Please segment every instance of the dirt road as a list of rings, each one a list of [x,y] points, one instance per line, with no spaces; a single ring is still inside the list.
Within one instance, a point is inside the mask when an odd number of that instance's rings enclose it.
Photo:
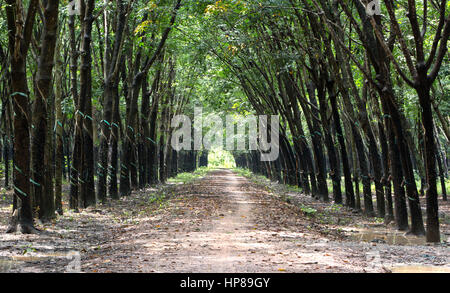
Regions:
[[[228,170],[215,170],[203,179],[187,186],[178,187],[177,196],[171,200],[163,212],[156,215],[140,225],[121,235],[110,248],[104,246],[103,251],[110,249],[116,252],[108,256],[110,260],[107,266],[102,265],[103,255],[98,260],[97,270],[102,271],[182,272],[347,272],[385,272],[390,270],[390,264],[399,260],[414,249],[420,259],[421,250],[417,247],[401,247],[371,243],[360,243],[345,241],[338,235],[306,217],[298,208],[277,199],[267,191]],[[123,252],[123,248],[133,247],[126,267],[114,262]],[[448,255],[444,249],[437,251],[434,261],[446,262]],[[429,252],[429,247],[423,247],[423,252]],[[89,270],[88,265],[84,265],[85,270]]]
[[[22,253],[28,242],[33,248],[25,255],[34,259],[16,259],[15,265],[8,268],[12,271],[64,271],[68,261],[45,258],[50,248],[59,251],[75,250],[80,252],[81,262],[81,271],[86,272],[263,272],[389,272],[395,266],[407,264],[432,265],[437,269],[448,270],[449,248],[445,246],[405,245],[394,245],[355,241],[343,236],[340,225],[330,225],[315,217],[308,217],[303,210],[276,197],[264,186],[253,183],[229,170],[221,169],[210,172],[205,178],[186,184],[180,184],[170,187],[167,201],[155,202],[149,191],[143,191],[118,202],[76,215],[69,213],[47,228],[45,235],[2,235],[0,256],[12,258]]]

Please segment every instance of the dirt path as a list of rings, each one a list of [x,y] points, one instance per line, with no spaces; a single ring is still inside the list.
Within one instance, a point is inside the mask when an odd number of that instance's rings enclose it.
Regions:
[[[404,257],[409,255],[411,263],[442,265],[448,263],[448,248],[432,247],[422,247],[394,246],[372,243],[363,243],[344,240],[341,235],[309,219],[297,208],[273,197],[269,192],[228,170],[217,170],[193,184],[178,189],[179,195],[173,199],[163,211],[120,236],[115,245],[101,249],[114,251],[106,265],[102,264],[103,256],[84,266],[88,271],[89,265],[96,264],[97,271],[159,272],[388,272],[393,263],[409,261]],[[123,252],[124,247],[132,247],[126,267],[114,262]]]
[[[192,183],[173,185],[167,190],[166,200],[156,200],[161,191],[145,190],[134,194],[129,198],[77,214],[69,212],[47,227],[44,235],[0,234],[0,268],[6,264],[9,271],[65,271],[70,263],[67,256],[67,251],[77,251],[80,256],[80,269],[84,272],[302,272],[387,272],[400,265],[419,265],[435,271],[449,271],[449,249],[447,244],[431,245],[394,245],[356,241],[345,236],[341,228],[349,228],[349,224],[335,224],[324,223],[321,218],[308,216],[298,205],[288,203],[277,197],[265,186],[251,182],[229,170],[222,169],[211,172],[205,177]],[[337,212],[338,223],[344,212]],[[66,257],[55,258],[55,251]]]

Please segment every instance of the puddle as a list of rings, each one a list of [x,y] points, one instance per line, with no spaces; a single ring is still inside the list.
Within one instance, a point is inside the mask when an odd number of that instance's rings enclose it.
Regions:
[[[11,268],[12,268],[15,263],[14,261],[6,259],[0,259],[0,273],[5,273],[9,272]]]
[[[379,230],[359,229],[355,229],[345,233],[355,240],[366,242],[380,243],[394,245],[425,245],[427,244],[425,236],[420,236],[408,235],[404,232],[398,232],[387,230]]]
[[[394,273],[450,273],[450,267],[429,266],[419,265],[405,265],[401,266],[395,266],[390,269]]]

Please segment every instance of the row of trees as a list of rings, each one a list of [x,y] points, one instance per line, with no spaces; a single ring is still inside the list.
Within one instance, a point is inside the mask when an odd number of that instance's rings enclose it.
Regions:
[[[199,154],[192,152],[174,152],[169,146],[171,117],[183,110],[189,95],[176,91],[176,79],[186,78],[188,73],[178,78],[176,48],[167,45],[167,41],[176,21],[182,0],[150,3],[143,1],[78,1],[12,1],[7,1],[3,13],[7,21],[1,24],[7,33],[0,44],[2,84],[2,125],[5,186],[8,186],[12,158],[14,197],[12,222],[7,232],[14,232],[19,225],[23,233],[34,233],[33,218],[37,217],[44,222],[55,218],[55,211],[62,215],[63,178],[70,182],[69,209],[77,210],[107,201],[107,196],[113,199],[128,195],[135,189],[161,182],[181,171],[194,171]]]
[[[448,61],[447,46],[450,30],[450,19],[446,1],[394,1],[389,0],[381,1],[381,14],[368,13],[367,4],[373,1],[311,0],[273,1],[252,5],[242,3],[218,1],[208,9],[222,29],[215,33],[217,44],[211,50],[229,69],[238,81],[257,114],[277,114],[283,118],[280,145],[281,156],[278,162],[260,163],[257,153],[237,156],[238,164],[266,174],[276,179],[281,178],[283,170],[285,182],[302,186],[304,191],[324,201],[330,201],[326,181],[329,174],[332,182],[332,201],[363,210],[366,215],[384,217],[387,221],[394,220],[398,229],[417,235],[425,234],[419,192],[426,196],[426,229],[427,241],[440,242],[437,191],[438,170],[441,176],[442,196],[446,201],[445,178],[448,174],[446,154],[448,150],[448,120],[440,112],[439,102],[448,106]],[[375,186],[376,208],[373,202],[371,184]],[[361,204],[358,181],[362,182],[363,188]],[[416,182],[416,176],[421,180],[420,191]],[[344,193],[341,186],[342,177],[344,182]]]

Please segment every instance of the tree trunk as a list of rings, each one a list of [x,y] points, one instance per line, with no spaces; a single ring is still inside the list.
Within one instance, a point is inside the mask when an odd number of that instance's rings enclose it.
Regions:
[[[111,198],[114,199],[119,199],[118,185],[117,174],[119,169],[118,168],[119,153],[118,146],[120,130],[120,125],[121,125],[119,108],[120,100],[118,87],[118,83],[117,81],[113,90],[113,112],[111,124],[111,132],[109,146],[110,144],[110,165],[109,172],[110,178],[108,191]]]
[[[326,202],[328,201],[328,189],[326,180],[325,161],[323,153],[322,144],[322,135],[318,123],[314,117],[311,117],[312,123],[308,124],[310,128],[310,135],[312,136],[314,155],[315,153],[316,169],[316,175],[318,186],[320,199]],[[315,91],[316,87],[311,81],[307,85],[309,96],[311,103],[315,106],[317,105],[315,97]],[[318,111],[313,111],[312,116],[319,113],[313,113]]]
[[[31,118],[29,106],[29,92],[27,83],[26,64],[26,58],[31,37],[31,33],[38,4],[36,0],[30,1],[26,17],[26,21],[23,20],[22,1],[7,0],[6,11],[9,35],[9,44],[11,71],[11,96],[13,100],[14,122],[14,146],[13,161],[15,166],[13,175],[14,193],[19,200],[18,211],[13,210],[12,223],[6,232],[13,232],[17,230],[16,224],[20,225],[21,233],[32,233],[36,230],[33,226],[32,199],[30,184],[30,128]],[[17,221],[13,220],[17,217]]]
[[[50,102],[52,73],[54,64],[54,55],[57,37],[58,13],[59,0],[48,0],[44,8],[43,27],[41,42],[41,50],[38,62],[38,67],[36,77],[36,98],[33,109],[33,120],[34,128],[32,140],[32,151],[33,181],[34,195],[38,203],[37,207],[40,220],[49,220],[55,217],[54,211],[55,211],[54,203],[52,167],[50,163],[50,151],[49,147],[50,141],[46,141],[50,138],[47,133],[50,126],[48,123],[50,113],[46,110],[50,108]]]
[[[76,46],[75,25],[75,16],[70,14],[68,23],[70,38],[70,61],[71,95],[74,102],[74,108],[78,110],[74,114],[75,118],[74,137],[73,141],[72,158],[70,166],[70,185],[69,208],[78,212],[79,204],[79,179],[81,167],[81,156],[82,134],[82,116],[80,112],[78,91],[77,86],[77,76],[78,68],[77,64],[78,54]]]
[[[382,157],[383,169],[383,177],[382,182],[384,186],[385,190],[386,204],[386,211],[385,222],[388,223],[395,219],[394,218],[393,204],[391,190],[390,174],[389,159],[389,150],[387,142],[386,137],[385,131],[381,121],[379,121],[378,126],[380,141]]]
[[[419,97],[419,101],[422,111],[422,124],[424,128],[425,163],[427,187],[426,190],[426,200],[427,204],[426,208],[427,214],[426,222],[427,226],[426,234],[427,242],[440,242],[439,220],[438,213],[438,201],[436,177],[437,177],[436,171],[435,140],[433,133],[434,124],[433,121],[430,97],[430,88],[424,86],[416,88]]]
[[[92,107],[92,65],[91,44],[93,17],[93,12],[95,5],[95,0],[87,0],[84,13],[84,18],[82,24],[82,48],[81,59],[80,82],[79,113],[78,114],[83,116],[82,124],[81,169],[81,186],[80,191],[81,205],[85,208],[96,204],[95,191],[94,168],[93,126]]]
[[[370,180],[369,175],[368,166],[363,143],[361,136],[359,132],[354,125],[351,125],[352,129],[352,133],[355,140],[355,144],[361,175],[363,187],[364,209],[364,213],[368,216],[375,216],[373,205]]]
[[[344,176],[345,187],[346,203],[347,206],[354,207],[355,198],[354,197],[354,192],[351,177],[351,173],[348,158],[346,147],[340,120],[339,113],[337,108],[336,95],[332,94],[330,97],[330,101],[332,109],[333,117],[336,129],[338,141],[340,146],[341,154],[341,159],[343,168]]]
[[[56,147],[55,148],[55,208],[59,215],[63,215],[62,198],[62,178],[64,165],[63,140],[63,124],[62,101],[62,76],[63,64],[60,51],[61,47],[61,42],[58,42],[57,50],[55,58],[55,110],[56,114],[55,121],[55,130],[56,134],[55,143]]]

